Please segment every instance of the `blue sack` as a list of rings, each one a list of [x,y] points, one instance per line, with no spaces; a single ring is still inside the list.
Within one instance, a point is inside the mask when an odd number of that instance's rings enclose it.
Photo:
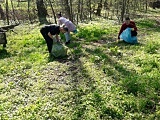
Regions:
[[[121,33],[120,38],[121,39],[128,43],[135,44],[137,43],[137,37],[135,36],[131,36],[131,28],[127,28]]]

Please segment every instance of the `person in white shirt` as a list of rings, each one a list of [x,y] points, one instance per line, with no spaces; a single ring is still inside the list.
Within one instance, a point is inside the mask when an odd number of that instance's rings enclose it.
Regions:
[[[58,25],[60,25],[64,27],[65,27],[65,26],[69,29],[65,31],[67,32],[64,33],[66,40],[66,44],[69,44],[71,39],[70,34],[70,32],[77,33],[77,30],[75,25],[69,20],[62,16],[61,11],[58,15],[57,13],[58,23]]]

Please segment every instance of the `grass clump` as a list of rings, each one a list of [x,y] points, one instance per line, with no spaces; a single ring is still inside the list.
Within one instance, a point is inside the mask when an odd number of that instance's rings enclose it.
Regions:
[[[115,42],[115,36],[117,36],[120,25],[109,24],[103,21],[103,24],[94,22],[92,24],[82,25],[79,29],[79,33],[75,35],[72,35],[72,41],[68,46],[69,54],[66,58],[56,59],[48,55],[46,44],[39,32],[38,32],[41,26],[36,25],[32,25],[28,27],[19,26],[14,30],[19,34],[7,33],[8,42],[6,50],[0,47],[0,103],[1,119],[49,119],[65,119],[69,120],[76,119],[110,120],[151,119],[159,119],[160,98],[159,94],[160,90],[159,56],[160,50],[158,47],[160,38],[154,28],[148,30],[151,34],[144,34],[143,37],[139,37],[139,44],[133,45],[121,42]],[[136,21],[141,30],[139,34],[145,33],[147,26],[154,27],[154,23],[150,22],[146,23],[147,20]],[[65,41],[62,34],[62,42]],[[21,34],[17,31],[21,30]]]

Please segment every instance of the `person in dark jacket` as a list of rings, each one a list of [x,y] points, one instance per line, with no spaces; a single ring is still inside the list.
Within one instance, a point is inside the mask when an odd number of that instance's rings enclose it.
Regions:
[[[134,21],[131,21],[129,17],[127,17],[126,16],[125,21],[122,25],[118,35],[118,39],[120,39],[120,36],[123,31],[127,28],[131,28],[131,36],[137,36],[137,29],[136,25]]]
[[[60,32],[65,33],[67,28],[59,27],[61,26],[57,25],[52,24],[50,25],[46,25],[40,29],[40,31],[47,44],[48,50],[50,54],[52,50],[53,41],[54,37],[53,39],[53,35],[55,35],[57,42],[60,42],[59,36]]]

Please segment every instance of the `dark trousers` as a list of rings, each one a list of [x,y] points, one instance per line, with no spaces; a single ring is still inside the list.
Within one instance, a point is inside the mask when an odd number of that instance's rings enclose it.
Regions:
[[[137,32],[135,31],[131,31],[131,36],[134,37],[132,36],[137,36]]]
[[[48,35],[48,33],[45,27],[43,27],[43,29],[42,27],[40,31],[47,44],[48,49],[49,53],[51,53],[53,42],[53,41]]]

